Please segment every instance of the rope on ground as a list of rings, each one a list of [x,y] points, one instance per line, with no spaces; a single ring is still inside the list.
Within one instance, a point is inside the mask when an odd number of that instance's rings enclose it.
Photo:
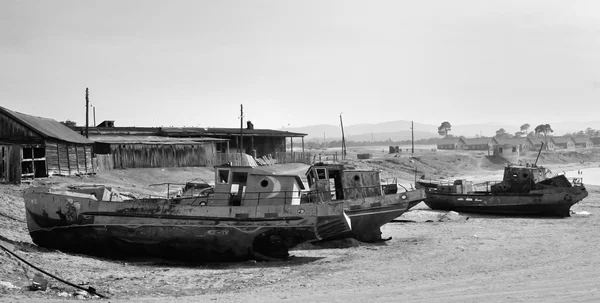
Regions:
[[[0,216],[3,216],[10,219],[23,223],[25,223],[25,221],[20,219],[15,218],[13,217],[0,212]]]
[[[93,287],[89,286],[88,288],[85,288],[67,281],[62,279],[35,266],[19,256],[7,248],[0,244],[0,248],[1,248],[6,252],[11,255],[15,257],[22,262],[28,265],[38,271],[59,281],[63,283],[76,288],[87,292],[91,294],[91,295],[95,295],[101,298],[109,298],[107,297],[96,292],[96,291]]]

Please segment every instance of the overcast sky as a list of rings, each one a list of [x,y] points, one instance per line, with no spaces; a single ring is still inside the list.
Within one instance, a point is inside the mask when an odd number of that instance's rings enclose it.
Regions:
[[[239,127],[240,104],[244,105],[245,119],[252,120],[256,127],[277,129],[317,124],[338,124],[341,111],[346,125],[402,120],[439,124],[446,119],[454,125],[497,121],[520,125],[577,120],[600,121],[600,1],[503,0],[355,1],[351,0],[193,1],[23,1],[3,0],[0,4],[0,105],[20,112],[62,120],[71,119],[81,125],[85,123],[85,88],[90,87],[91,104],[96,108],[96,121],[115,120],[116,126],[194,126]]]

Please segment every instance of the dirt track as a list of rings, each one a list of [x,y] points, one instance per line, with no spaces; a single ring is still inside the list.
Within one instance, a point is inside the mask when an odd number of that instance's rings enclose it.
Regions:
[[[576,216],[564,219],[516,218],[470,215],[468,220],[445,222],[423,222],[438,216],[423,205],[403,216],[419,223],[391,223],[383,227],[383,236],[394,238],[379,246],[346,241],[348,248],[316,249],[310,244],[292,252],[294,257],[286,261],[193,265],[154,260],[120,261],[98,259],[42,249],[30,243],[24,223],[4,217],[0,218],[0,244],[8,246],[21,256],[46,269],[74,283],[95,287],[99,293],[111,296],[110,301],[162,302],[176,298],[182,302],[217,301],[224,302],[388,302],[392,301],[429,302],[436,300],[446,302],[581,302],[600,301],[600,195],[600,187],[589,187],[590,196],[574,207],[574,211],[588,211],[592,216]],[[10,289],[0,284],[0,301],[59,301],[71,298],[76,289],[50,279],[51,288],[45,292],[25,290],[35,272],[0,252],[0,281],[9,282],[19,288]],[[9,203],[18,201],[21,187],[1,185],[2,193],[2,211],[18,220],[23,213],[21,208],[10,207]],[[102,183],[112,182],[125,184],[137,191],[142,191],[135,178],[119,171],[123,176],[101,176],[97,179],[80,181]],[[152,178],[163,179],[168,172],[158,171],[156,177],[145,174],[142,183],[147,184]],[[286,167],[287,172],[304,168]],[[184,174],[198,175],[191,169]]]

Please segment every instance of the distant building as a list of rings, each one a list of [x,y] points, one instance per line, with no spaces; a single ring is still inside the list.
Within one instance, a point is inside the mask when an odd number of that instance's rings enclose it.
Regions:
[[[493,138],[465,138],[464,141],[465,142],[464,149],[467,150],[492,150],[494,143],[493,144],[494,140]]]
[[[576,148],[590,148],[594,145],[590,137],[574,137],[575,145]]]
[[[457,137],[452,137],[454,138],[449,138],[439,139],[437,142],[437,149],[442,150],[456,150],[463,149],[466,143],[465,142],[463,138]]]
[[[496,145],[500,145],[502,146],[511,148],[516,147],[519,151],[525,151],[530,149],[534,145],[533,144],[529,138],[525,137],[522,137],[518,138],[494,138]]]
[[[56,120],[24,114],[0,107],[0,181],[19,183],[22,179],[47,177],[54,174],[63,175],[90,174],[94,172],[92,161],[92,142]]]
[[[519,160],[522,148],[522,142],[519,140],[515,140],[503,139],[505,140],[495,138],[497,143],[493,147],[493,155],[499,157],[503,158],[509,162],[515,164],[519,162]]]
[[[553,140],[557,149],[574,149],[575,147],[575,140],[570,136],[568,137],[552,137]]]
[[[102,155],[98,158],[99,166],[107,169],[124,167],[167,167],[190,166],[211,166],[231,162],[246,166],[248,162],[238,163],[240,152],[259,158],[269,156],[279,163],[296,162],[307,162],[306,157],[299,155],[298,151],[304,152],[304,134],[285,131],[265,129],[255,129],[252,122],[247,121],[247,127],[242,129],[238,128],[167,127],[115,127],[113,120],[107,120],[94,127],[88,127],[89,136],[95,141],[95,154]],[[73,128],[79,132],[85,134],[85,127],[78,126]],[[294,142],[291,138],[301,138],[301,144]],[[102,166],[102,160],[108,160]],[[210,154],[213,158],[209,159]]]
[[[553,137],[547,137],[547,141],[542,137],[533,137],[529,138],[532,143],[531,150],[539,151],[542,146],[542,142],[545,146],[546,147],[542,150],[555,150],[556,148],[555,141],[554,143]]]
[[[594,147],[596,146],[600,146],[600,137],[594,137],[590,138],[590,141],[592,141]]]

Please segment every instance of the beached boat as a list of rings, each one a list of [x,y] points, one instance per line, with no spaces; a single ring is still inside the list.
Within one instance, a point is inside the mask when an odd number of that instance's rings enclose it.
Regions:
[[[499,182],[487,182],[478,184],[462,179],[446,182],[428,181],[422,180],[417,182],[418,186],[425,189],[426,195],[425,203],[432,209],[441,210],[449,210],[465,212],[499,214],[553,216],[565,217],[570,216],[570,207],[589,195],[580,179],[574,179],[572,183],[563,175],[548,177],[550,173],[546,168],[534,166],[507,166],[504,171],[503,180]]]
[[[110,188],[102,186],[82,187],[66,190],[53,190],[43,187],[31,187],[24,192],[28,228],[34,243],[44,247],[88,254],[113,257],[140,256],[154,256],[163,258],[193,260],[198,262],[227,260],[287,258],[289,249],[303,242],[322,240],[350,230],[348,217],[344,214],[342,203],[301,203],[301,193],[304,187],[299,177],[290,175],[273,175],[257,172],[251,167],[215,166],[215,189],[210,191],[203,189],[199,195],[186,193],[175,197],[159,198],[133,198],[120,195]]]
[[[352,169],[341,164],[326,164],[320,163],[312,166],[307,170],[306,175],[310,188],[306,195],[307,201],[338,201],[343,202],[345,212],[351,218],[352,230],[343,235],[339,235],[334,238],[351,237],[364,242],[375,242],[382,241],[381,232],[381,226],[400,216],[410,208],[425,199],[424,191],[420,189],[399,191],[397,184],[382,185],[379,170],[360,170]]]

